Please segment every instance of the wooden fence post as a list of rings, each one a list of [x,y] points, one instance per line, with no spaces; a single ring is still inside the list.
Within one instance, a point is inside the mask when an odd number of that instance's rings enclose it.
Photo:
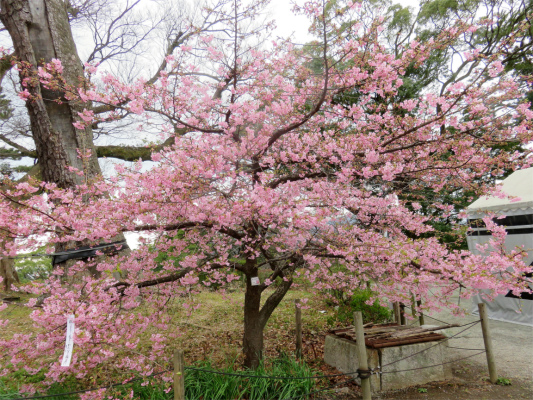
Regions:
[[[368,374],[366,378],[361,377],[361,385],[363,397],[363,400],[371,400],[370,371],[368,371],[368,366],[367,353],[365,341],[364,336],[363,319],[361,310],[354,313],[354,324],[356,336],[356,343],[358,352],[359,364],[359,370],[367,370]]]
[[[421,326],[425,325],[425,323],[424,316],[422,312],[420,312],[419,321],[419,325]],[[420,308],[422,304],[422,301],[420,300],[418,300],[417,303],[418,308]]]
[[[399,304],[400,308],[400,325],[406,325],[405,310],[405,306],[404,304],[400,302]]]
[[[486,305],[483,303],[479,303],[478,307],[482,331],[486,354],[489,372],[490,380],[491,383],[495,384],[497,380],[497,373],[494,354],[493,352],[492,343],[489,326],[488,319],[488,315],[486,309]]]
[[[412,294],[411,299],[411,312],[413,319],[416,319],[417,315],[416,314],[416,298],[414,294]]]
[[[184,359],[184,355],[182,350],[177,350],[174,352],[173,361],[174,367],[173,376],[174,400],[185,400],[185,380]]]
[[[296,357],[298,358],[302,358],[302,323],[301,314],[300,299],[296,299],[295,302],[295,321],[296,343]]]
[[[395,318],[395,322],[399,325],[401,325],[400,307],[399,302],[394,302],[393,305],[394,314]]]

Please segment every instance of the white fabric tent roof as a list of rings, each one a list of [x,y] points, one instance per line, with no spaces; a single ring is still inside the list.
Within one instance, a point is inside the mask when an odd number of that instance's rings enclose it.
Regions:
[[[502,191],[508,195],[520,198],[519,202],[508,198],[500,198],[493,196],[483,196],[471,204],[467,209],[469,214],[474,214],[481,213],[485,211],[521,211],[520,214],[524,213],[523,211],[533,211],[533,167],[516,171],[502,181]]]
[[[500,215],[513,216],[533,214],[533,168],[527,168],[515,172],[503,180],[501,191],[510,196],[521,198],[517,202],[507,198],[500,198],[493,196],[483,196],[471,204],[467,209],[470,218],[482,218],[486,212],[494,212]],[[472,314],[477,315],[477,304],[481,302],[486,304],[489,318],[497,320],[533,326],[533,300],[513,298],[500,295],[490,302],[478,295],[472,298],[473,304]],[[529,256],[524,260],[527,264],[531,263],[533,254],[533,233],[525,233],[508,234],[505,239],[505,244],[508,252],[518,246],[524,246]],[[475,245],[488,243],[491,236],[469,236],[467,238],[469,250],[475,254],[481,254]],[[509,233],[514,226],[509,226]],[[521,230],[526,225],[520,225]]]

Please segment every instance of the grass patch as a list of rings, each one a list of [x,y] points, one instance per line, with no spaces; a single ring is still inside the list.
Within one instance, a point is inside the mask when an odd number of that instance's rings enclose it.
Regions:
[[[8,400],[18,396],[19,392],[19,391],[11,387],[8,387],[4,381],[0,379],[0,400]]]
[[[24,370],[20,370],[13,374],[7,379],[6,377],[0,378],[0,400],[8,400],[20,397],[28,397],[28,394],[21,394],[19,390],[20,385],[17,380],[13,381],[14,378],[25,383],[38,383],[45,379],[43,372],[34,375],[30,375]],[[74,391],[81,390],[74,377],[72,377],[60,383],[54,383],[45,391],[41,391],[34,394],[34,396],[45,395],[55,395]],[[53,397],[54,400],[79,400],[79,395],[64,395]]]

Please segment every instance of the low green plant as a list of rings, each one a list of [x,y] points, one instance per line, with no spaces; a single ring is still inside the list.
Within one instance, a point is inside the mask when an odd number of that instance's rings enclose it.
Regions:
[[[316,379],[290,379],[294,378],[320,375],[320,372],[312,369],[304,362],[282,354],[279,358],[267,361],[268,367],[263,361],[257,370],[251,370],[239,371],[235,362],[222,369],[216,367],[208,360],[195,363],[191,366],[199,370],[186,370],[185,377],[185,389],[188,400],[197,400],[252,399],[256,400],[279,399],[304,396],[310,393],[316,384]],[[145,380],[140,380],[110,389],[108,394],[114,398],[133,398],[137,400],[165,400],[172,398],[171,383],[162,381],[156,378],[149,378],[147,384]],[[60,383],[54,384],[44,393],[38,393],[38,395],[56,395],[84,389],[76,385],[75,381],[67,381]],[[7,387],[0,379],[0,400],[6,400],[21,396],[17,389]],[[53,397],[60,400],[79,400],[78,394]],[[267,379],[262,376],[274,376],[288,379]],[[243,375],[247,376],[223,375],[215,372]]]
[[[428,389],[424,388],[419,388],[416,390],[420,393],[427,393],[428,391]]]
[[[133,398],[137,400],[167,400],[173,398],[168,392],[168,388],[172,386],[172,383],[165,383],[156,378],[149,378],[147,384],[145,380],[138,380],[123,386],[119,386],[113,389],[114,398],[130,398],[131,393],[133,393]]]
[[[11,399],[15,397],[18,397],[19,393],[18,390],[6,386],[6,384],[2,381],[0,379],[0,400],[6,400]]]
[[[207,399],[217,400],[230,399],[274,399],[304,396],[311,392],[316,382],[312,379],[269,379],[261,378],[257,376],[273,376],[289,378],[314,376],[319,374],[301,361],[282,355],[279,359],[271,360],[269,368],[265,368],[265,363],[261,363],[257,370],[241,372],[247,377],[216,374],[211,372],[192,370],[187,371],[185,377],[185,389],[188,399],[194,400]],[[213,367],[210,361],[203,361],[194,364],[194,368],[217,371],[225,373],[236,373],[232,365],[221,370]]]
[[[382,306],[376,299],[371,305],[367,304],[374,293],[369,289],[360,289],[351,296],[340,300],[336,310],[335,314],[327,319],[327,323],[331,326],[335,325],[337,322],[341,324],[350,324],[353,320],[353,313],[356,311],[361,311],[362,313],[364,323],[372,322],[373,323],[382,323],[389,322],[392,318],[392,311],[386,307]]]
[[[499,385],[506,386],[511,385],[511,383],[510,379],[501,377],[500,377],[496,380],[496,384]]]

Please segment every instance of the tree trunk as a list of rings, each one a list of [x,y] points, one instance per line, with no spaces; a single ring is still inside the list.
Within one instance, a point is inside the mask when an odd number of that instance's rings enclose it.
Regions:
[[[274,292],[268,298],[261,308],[261,294],[266,287],[262,284],[257,286],[251,286],[251,276],[257,276],[257,269],[253,269],[252,272],[246,274],[246,288],[244,306],[244,324],[243,351],[245,356],[244,363],[245,367],[252,369],[256,369],[258,367],[263,355],[264,339],[264,329],[270,317],[285,295],[292,285],[292,280],[281,281]]]
[[[262,357],[263,347],[263,333],[266,322],[261,320],[260,308],[261,292],[260,286],[251,286],[251,276],[246,276],[246,288],[244,304],[244,326],[243,349],[245,356],[244,365],[248,368],[253,369],[257,368]]]
[[[56,183],[63,188],[68,188],[93,178],[101,173],[94,148],[90,125],[83,130],[75,129],[73,124],[79,118],[77,113],[83,111],[84,105],[74,101],[67,101],[61,92],[47,89],[40,84],[29,84],[27,88],[35,99],[26,102],[38,159],[41,166],[43,180]],[[0,0],[0,18],[11,36],[17,59],[30,64],[33,71],[37,71],[37,66],[54,58],[61,60],[63,67],[63,76],[69,85],[79,86],[83,79],[83,69],[73,40],[64,1],[59,0]],[[78,154],[78,150],[83,152],[92,151],[91,156],[87,159],[81,159]],[[85,176],[81,177],[69,170],[68,167],[74,167],[84,172]],[[22,72],[20,78],[25,79]],[[60,103],[55,100],[61,99]]]
[[[7,292],[11,290],[12,285],[19,282],[19,278],[17,273],[14,267],[14,259],[8,258],[0,258],[0,276],[3,280],[2,281],[3,290]]]
[[[79,184],[88,183],[101,175],[90,126],[80,130],[72,125],[79,119],[78,112],[91,105],[66,100],[62,92],[48,89],[39,83],[29,83],[27,87],[33,98],[26,103],[42,177],[44,181],[55,183],[62,188],[72,188]],[[18,61],[29,64],[32,71],[37,71],[37,66],[49,62],[54,58],[61,61],[63,68],[63,77],[68,85],[77,86],[83,84],[83,68],[72,35],[66,9],[67,2],[60,0],[0,0],[0,19],[11,36]],[[56,245],[56,251],[94,244],[85,241],[81,243],[66,242]],[[82,177],[71,171],[70,166],[85,173]],[[26,74],[22,69],[19,74],[22,82]],[[122,235],[111,240],[114,242],[125,239]],[[85,155],[89,152],[89,157],[80,157],[80,153]]]

